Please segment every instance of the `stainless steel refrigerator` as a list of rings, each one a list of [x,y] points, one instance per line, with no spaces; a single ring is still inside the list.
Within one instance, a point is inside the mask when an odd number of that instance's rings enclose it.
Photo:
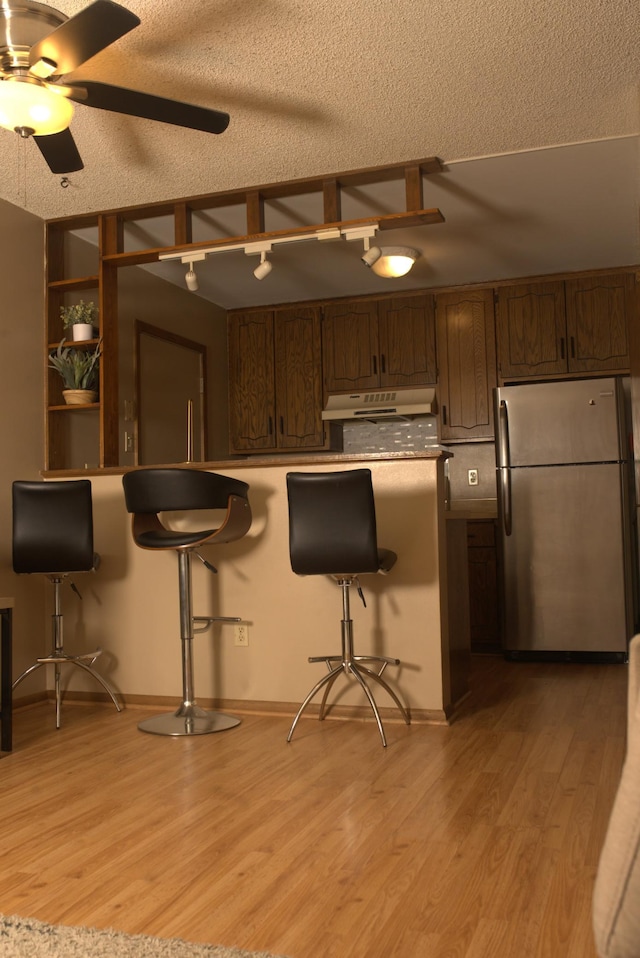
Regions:
[[[507,657],[591,657],[623,659],[635,624],[636,573],[631,450],[623,378],[612,378],[526,384],[503,387],[495,390],[497,486],[503,574],[503,645]]]

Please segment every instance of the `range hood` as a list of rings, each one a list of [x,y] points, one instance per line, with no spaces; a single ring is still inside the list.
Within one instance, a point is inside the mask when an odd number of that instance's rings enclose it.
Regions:
[[[322,420],[337,420],[348,421],[360,419],[371,421],[390,419],[408,419],[415,416],[429,414],[435,412],[435,387],[418,387],[411,389],[403,389],[329,395],[326,406],[322,413]]]

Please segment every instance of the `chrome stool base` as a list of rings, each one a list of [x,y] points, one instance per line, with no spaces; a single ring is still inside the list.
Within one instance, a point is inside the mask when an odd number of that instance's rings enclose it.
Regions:
[[[55,685],[55,702],[56,728],[60,730],[61,724],[62,691],[61,682],[61,671],[63,665],[72,665],[87,673],[100,684],[109,696],[118,712],[122,711],[114,690],[102,675],[92,666],[101,653],[100,649],[88,654],[73,655],[65,653],[62,646],[62,615],[54,615],[54,627],[56,631],[56,645],[52,650],[49,655],[38,658],[35,663],[24,670],[12,684],[13,691],[22,681],[40,668],[50,664],[54,665]]]
[[[154,734],[175,737],[208,734],[222,731],[235,727],[241,723],[240,718],[213,711],[207,711],[193,704],[188,706],[183,705],[174,713],[166,713],[138,722],[138,728],[142,731]]]
[[[388,663],[399,665],[400,661],[396,659],[387,659],[386,657],[358,656],[348,660],[341,661],[335,668],[331,668],[330,663],[340,657],[326,657],[310,657],[309,662],[325,661],[330,670],[311,690],[300,707],[294,719],[286,741],[290,742],[301,715],[318,692],[324,688],[324,692],[320,707],[319,716],[320,722],[325,718],[327,697],[337,677],[341,675],[352,676],[358,681],[367,698],[377,725],[383,747],[388,746],[379,710],[370,687],[366,679],[370,678],[376,681],[389,695],[395,703],[401,714],[405,724],[410,725],[410,716],[391,687],[382,679],[381,674]],[[367,662],[383,662],[382,669],[378,672],[356,663]]]
[[[326,714],[328,696],[337,678],[342,675],[355,678],[365,694],[374,716],[383,747],[388,746],[380,713],[373,695],[368,679],[372,680],[386,691],[397,707],[406,725],[410,725],[410,715],[391,686],[381,677],[388,664],[400,666],[400,659],[385,656],[369,655],[355,655],[353,643],[353,622],[350,615],[349,591],[353,581],[357,581],[357,576],[333,576],[342,590],[343,606],[343,618],[341,622],[342,654],[309,657],[309,663],[325,662],[328,671],[312,688],[302,703],[292,723],[286,741],[291,742],[295,730],[301,716],[314,697],[324,689],[319,711],[319,721],[323,720]],[[373,664],[378,668],[370,668]]]

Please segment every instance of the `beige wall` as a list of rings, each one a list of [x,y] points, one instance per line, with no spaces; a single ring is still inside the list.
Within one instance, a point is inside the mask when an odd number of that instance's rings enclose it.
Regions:
[[[14,615],[14,675],[46,649],[48,627],[45,609],[45,583],[40,577],[15,577],[11,567],[11,528],[12,524],[11,485],[15,479],[39,479],[43,461],[43,423],[44,377],[42,353],[44,321],[44,227],[41,220],[4,201],[0,201],[0,283],[2,310],[0,318],[0,395],[3,411],[0,423],[0,596],[16,596],[16,609]],[[44,675],[31,680],[29,691],[44,687]]]
[[[195,560],[193,574],[195,615],[238,615],[249,624],[250,648],[234,647],[233,625],[218,625],[196,639],[196,696],[201,700],[217,698],[297,704],[322,673],[324,665],[308,665],[307,656],[340,651],[341,596],[338,587],[327,577],[300,578],[290,571],[285,477],[289,466],[234,465],[223,472],[249,482],[254,521],[250,534],[238,542],[206,549],[206,555],[220,570],[215,577]],[[441,550],[438,539],[443,498],[441,464],[431,458],[365,462],[372,469],[377,509],[379,543],[398,552],[398,562],[389,576],[363,576],[366,610],[355,595],[352,607],[357,652],[373,651],[399,657],[404,665],[387,670],[411,708],[440,711],[443,707],[441,637]],[[179,696],[181,691],[177,563],[174,553],[156,554],[133,546],[120,476],[92,477],[96,547],[103,557],[100,572],[79,581],[84,597],[81,608],[82,622],[69,618],[65,629],[74,646],[100,644],[106,651],[103,668],[118,689],[126,695]],[[70,688],[96,690],[81,674],[72,677]],[[343,704],[364,704],[358,690],[340,699]],[[353,468],[351,463],[331,463],[330,469]]]

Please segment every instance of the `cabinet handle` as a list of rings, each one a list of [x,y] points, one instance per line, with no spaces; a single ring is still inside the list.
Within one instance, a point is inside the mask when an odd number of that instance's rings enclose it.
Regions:
[[[570,340],[571,350],[571,358],[575,360],[575,337],[571,336]]]
[[[564,337],[561,337],[560,344],[561,359],[565,360],[565,341]]]
[[[447,424],[447,409],[446,405],[442,405],[441,410],[442,420],[442,424],[445,425]]]
[[[383,374],[386,373],[386,364],[385,355],[381,353],[380,359],[381,367],[381,371]]]
[[[279,419],[280,428],[280,432],[281,436],[284,432],[284,429],[283,416],[280,416]]]
[[[374,355],[372,358],[373,367],[373,371],[374,375],[377,375],[377,357]]]
[[[273,435],[273,421],[271,415],[269,415],[268,422],[268,431],[269,435]]]

